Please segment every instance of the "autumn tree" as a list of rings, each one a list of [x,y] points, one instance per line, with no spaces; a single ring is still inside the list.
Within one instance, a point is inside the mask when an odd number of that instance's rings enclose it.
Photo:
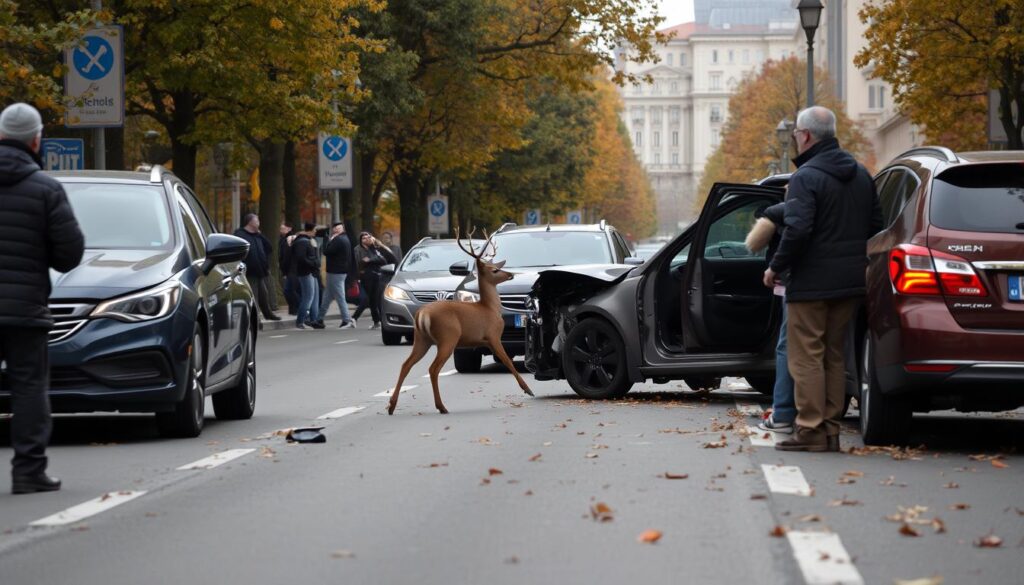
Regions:
[[[792,139],[789,151],[783,152],[776,134],[776,128],[780,120],[796,121],[797,113],[806,106],[806,62],[795,57],[782,60],[766,62],[759,72],[751,73],[741,81],[728,103],[729,117],[722,133],[720,145],[707,161],[698,189],[697,209],[702,206],[708,192],[715,182],[731,182],[746,183],[766,176],[770,164],[796,155]],[[873,154],[869,143],[860,129],[845,113],[845,105],[834,96],[832,85],[824,71],[817,69],[815,73],[815,98],[817,104],[831,109],[837,117],[837,137],[841,146],[870,168],[874,166]]]
[[[1024,3],[1014,0],[871,0],[860,10],[860,18],[869,25],[865,35],[868,45],[856,55],[854,62],[859,68],[870,68],[871,75],[892,84],[894,101],[913,122],[923,127],[929,140],[958,149],[986,147],[987,96],[990,89],[997,91],[1000,98],[999,119],[1008,138],[1008,148],[1024,149],[1024,115],[1013,116],[1013,112],[1024,112]]]

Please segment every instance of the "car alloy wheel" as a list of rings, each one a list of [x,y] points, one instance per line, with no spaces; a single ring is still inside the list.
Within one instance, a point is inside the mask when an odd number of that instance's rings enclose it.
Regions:
[[[215,413],[218,419],[227,420],[245,420],[251,418],[255,410],[256,384],[255,335],[251,332],[246,336],[245,351],[242,357],[244,361],[244,370],[239,376],[237,384],[233,387],[214,394],[212,398]]]
[[[607,322],[598,318],[590,318],[579,322],[569,332],[562,353],[563,370],[570,385],[577,394],[587,399],[605,399],[621,397],[632,387],[628,377],[624,343],[616,330]]]
[[[196,326],[189,356],[188,375],[186,382],[185,394],[182,400],[174,405],[173,411],[157,413],[157,424],[162,435],[177,437],[195,437],[200,435],[203,427],[205,415],[204,362],[203,342],[202,331]]]
[[[865,445],[884,445],[905,443],[912,414],[909,404],[905,398],[882,393],[874,369],[873,359],[874,349],[870,334],[866,334],[863,342],[864,346],[860,375],[860,396],[858,400],[860,408],[860,429]]]

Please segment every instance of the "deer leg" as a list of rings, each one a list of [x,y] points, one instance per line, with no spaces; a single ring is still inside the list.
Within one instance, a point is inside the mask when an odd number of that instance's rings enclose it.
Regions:
[[[407,376],[412,366],[419,362],[428,351],[430,344],[422,340],[422,336],[418,332],[415,336],[412,350],[409,356],[402,365],[399,377],[392,395],[389,401],[388,414],[392,415],[396,407],[402,384]]]
[[[439,383],[438,379],[440,371],[451,356],[455,348],[455,344],[446,344],[437,344],[437,353],[434,360],[429,367],[428,370],[432,386],[435,406],[441,414],[447,414],[448,412],[441,400],[439,389]]]
[[[503,346],[500,341],[488,341],[493,354],[499,359],[515,377],[520,387],[527,395],[534,396],[527,384],[522,378],[514,366],[512,361],[504,350]]]

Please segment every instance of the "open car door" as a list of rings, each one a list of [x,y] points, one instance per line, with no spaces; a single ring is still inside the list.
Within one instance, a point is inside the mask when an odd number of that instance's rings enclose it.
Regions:
[[[781,316],[780,306],[772,290],[762,285],[763,273],[767,269],[766,252],[750,253],[743,241],[761,210],[782,200],[784,192],[780,187],[718,183],[713,186],[696,226],[683,279],[682,298],[683,341],[687,351],[737,352],[742,353],[759,351],[773,338]]]

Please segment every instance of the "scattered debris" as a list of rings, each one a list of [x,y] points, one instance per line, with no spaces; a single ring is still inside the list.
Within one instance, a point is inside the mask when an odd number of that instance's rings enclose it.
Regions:
[[[326,437],[320,432],[326,427],[307,427],[303,428],[297,428],[289,430],[285,437],[287,442],[306,443],[326,443]]]
[[[542,455],[541,453],[536,453],[536,454],[530,457],[529,460],[531,462],[535,462],[541,459]]]
[[[843,498],[830,501],[827,505],[831,507],[854,506],[860,506],[861,502],[857,500],[846,499],[845,496]]]
[[[330,556],[333,559],[348,559],[355,558],[355,554],[353,551],[346,549],[341,549],[331,553]]]
[[[688,479],[689,475],[685,473],[681,474],[677,474],[669,472],[666,472],[657,476],[658,477],[671,480],[679,480]]]
[[[593,520],[599,522],[611,522],[614,518],[613,510],[606,504],[602,502],[598,502],[590,507],[590,515]]]
[[[503,470],[496,468],[491,467],[493,468],[489,468],[488,472],[490,476],[499,475],[503,474]]]
[[[651,544],[657,543],[661,539],[663,535],[662,531],[650,529],[641,533],[637,538],[638,542],[642,543]]]
[[[951,505],[950,504],[949,509],[952,510],[966,510],[971,508],[970,504],[964,503],[955,503]]]
[[[785,537],[786,533],[788,532],[788,528],[784,526],[780,525],[776,525],[769,533],[770,536],[778,538]]]
[[[949,489],[957,489],[960,487],[958,483],[952,481],[947,483],[942,487]]]
[[[1001,538],[991,533],[974,542],[974,546],[981,548],[997,548],[1001,547],[1003,542]]]

